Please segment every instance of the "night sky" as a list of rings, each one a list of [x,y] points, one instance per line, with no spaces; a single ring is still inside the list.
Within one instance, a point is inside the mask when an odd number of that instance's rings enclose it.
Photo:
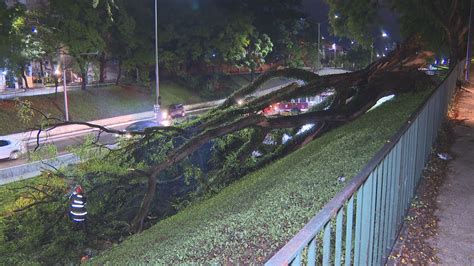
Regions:
[[[322,36],[338,43],[342,43],[343,45],[347,45],[351,42],[337,37],[330,36],[328,29],[329,24],[328,22],[328,16],[329,8],[325,0],[303,0],[303,7],[304,11],[308,14],[310,20],[316,22],[323,22],[322,27],[321,25]],[[380,36],[382,30],[385,30],[390,36],[390,41],[400,42],[400,36],[399,27],[397,19],[397,15],[389,9],[384,8],[379,11],[379,20],[382,25],[378,32],[374,33],[373,32],[374,36],[379,35]],[[375,45],[379,50],[382,50],[384,46],[384,42],[387,42],[387,40],[379,40],[382,38],[378,38]]]

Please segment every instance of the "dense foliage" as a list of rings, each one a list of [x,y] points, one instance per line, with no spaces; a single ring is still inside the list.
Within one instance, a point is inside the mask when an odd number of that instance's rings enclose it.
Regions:
[[[34,24],[29,21],[27,17],[25,8],[21,5],[16,5],[8,9],[4,2],[0,2],[0,33],[2,37],[0,41],[0,68],[8,68],[10,75],[21,76],[27,88],[33,84],[28,84],[25,74],[25,68],[31,60],[38,60],[46,55],[46,48],[43,42],[41,42],[37,35],[37,30]]]
[[[263,264],[269,256],[285,243],[336,193],[350,180],[404,122],[423,100],[427,92],[404,95],[368,113],[352,123],[337,129],[327,134],[288,156],[274,162],[267,167],[248,175],[224,189],[217,195],[204,201],[193,204],[178,214],[164,220],[141,234],[136,235],[94,259],[94,263],[102,264],[131,263],[170,264]],[[342,174],[348,178],[345,183],[338,182],[337,177]]]
[[[268,234],[254,228],[273,220],[276,210],[287,212],[292,205],[292,211],[310,217],[320,206],[344,185],[335,178],[341,174],[351,177],[401,124],[424,98],[426,93],[407,95],[349,125],[325,136],[304,149],[280,161],[276,160],[275,154],[281,154],[281,138],[283,134],[293,135],[295,131],[275,131],[263,142],[253,143],[264,157],[248,157],[242,162],[239,157],[247,149],[245,143],[251,143],[258,130],[248,129],[217,139],[212,146],[207,145],[187,160],[161,175],[155,201],[147,217],[147,227],[191,205],[183,213],[160,223],[158,234],[173,234],[172,242],[159,242],[160,258],[171,259],[176,262],[189,259],[189,253],[204,254],[213,246],[222,251],[217,260],[230,256],[243,261],[247,260],[243,254],[236,256],[243,248],[240,244],[244,241],[248,243],[261,242],[263,235],[268,236],[265,241],[282,242],[299,228],[299,223],[291,223],[291,230],[281,234],[280,220],[276,220]],[[141,202],[141,196],[146,190],[146,178],[139,175],[130,175],[129,168],[140,168],[159,159],[164,154],[156,153],[157,147],[167,142],[168,148],[157,150],[166,151],[172,144],[161,135],[138,140],[148,145],[130,146],[129,157],[121,157],[122,153],[97,152],[86,146],[94,141],[92,137],[84,148],[74,151],[79,155],[90,160],[77,167],[47,174],[35,179],[0,187],[0,247],[1,263],[14,264],[26,263],[31,264],[77,263],[88,247],[95,254],[128,237],[129,223]],[[87,209],[89,214],[88,231],[76,230],[66,215],[68,196],[75,184],[82,184],[88,198]],[[126,258],[134,260],[144,252],[143,246],[137,245],[115,259],[122,260]],[[209,233],[208,222],[215,224],[212,228],[229,228],[218,234]],[[263,259],[272,249],[253,249]],[[249,175],[259,163],[265,165],[271,162],[270,166]],[[225,234],[238,232],[240,237],[229,242]],[[177,256],[172,255],[176,249],[169,247],[184,245]],[[306,210],[303,198],[311,202],[312,210]],[[154,238],[157,227],[144,234]],[[228,188],[224,187],[246,175],[247,177]],[[175,174],[184,174],[183,178],[175,179]],[[188,230],[193,231],[190,235],[184,236]],[[192,235],[192,239],[201,239],[196,242],[188,239]],[[299,197],[295,191],[303,191]],[[318,200],[316,206],[314,199],[315,194]],[[271,160],[265,160],[265,156],[270,156]],[[202,162],[209,158],[209,164]],[[158,258],[152,255],[152,262]],[[104,259],[111,261],[110,255]],[[275,207],[276,202],[283,205]],[[296,189],[302,186],[304,190]],[[217,217],[220,221],[212,220]]]
[[[467,0],[404,0],[374,1],[364,0],[348,1],[328,0],[330,7],[330,13],[331,23],[335,34],[348,37],[368,46],[374,42],[374,36],[379,35],[380,11],[385,8],[391,8],[399,14],[402,34],[406,37],[418,34],[423,38],[426,43],[428,48],[440,53],[449,54],[451,61],[451,67],[455,66],[457,61],[463,57],[467,41],[469,11],[471,1]],[[334,14],[338,14],[337,19],[335,18]]]
[[[238,67],[251,74],[264,63],[275,63],[292,66],[301,66],[311,61],[306,51],[314,48],[307,42],[315,39],[307,33],[308,25],[303,19],[304,15],[300,10],[301,1],[220,1],[214,0],[188,1],[158,1],[158,31],[160,68],[163,76],[182,79],[197,91],[206,93],[220,86],[209,86],[209,79],[219,82],[221,74],[231,67]],[[2,4],[2,18],[4,27],[22,20],[22,29],[14,33],[8,28],[3,29],[11,39],[8,45],[2,45],[0,49],[6,48],[9,53],[1,53],[9,60],[0,60],[4,62],[14,61],[13,57],[18,49],[24,50],[22,61],[16,60],[14,64],[24,68],[32,60],[42,60],[46,58],[56,64],[65,64],[67,68],[72,68],[81,73],[84,90],[88,79],[87,70],[89,65],[94,62],[99,64],[99,78],[103,82],[105,59],[117,59],[119,66],[118,83],[123,70],[140,82],[149,83],[154,74],[155,55],[154,12],[153,1],[139,0],[131,2],[122,0],[106,1],[60,1],[52,0],[46,5],[27,13],[21,5],[8,9]],[[56,58],[60,54],[72,56],[74,60],[62,62],[65,58]],[[15,47],[10,44],[18,43],[19,37],[27,47]]]

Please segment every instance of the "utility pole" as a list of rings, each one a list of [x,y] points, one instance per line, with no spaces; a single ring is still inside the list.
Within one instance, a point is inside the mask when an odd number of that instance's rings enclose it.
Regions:
[[[472,17],[474,2],[473,0],[471,0],[470,14],[469,19],[469,23],[468,40],[467,44],[466,63],[466,67],[465,80],[466,82],[470,82],[470,68],[471,56],[472,36],[472,31],[473,17]]]
[[[374,62],[373,61],[373,52],[374,44],[372,41],[371,48],[370,59],[370,63]]]
[[[64,57],[62,61],[62,65],[63,83],[63,88],[65,112],[65,120],[68,121],[69,121],[68,104],[67,88],[66,83],[66,70],[64,61]]]
[[[320,54],[321,48],[320,50],[321,40],[321,23],[317,23],[318,27],[318,34],[317,51],[317,66],[319,69],[321,62],[320,58]]]
[[[154,107],[155,118],[160,119],[160,105],[161,103],[159,93],[159,68],[158,63],[159,65],[158,52],[158,22],[157,15],[158,17],[157,8],[157,1],[159,0],[155,0],[155,68],[156,88],[156,99]]]

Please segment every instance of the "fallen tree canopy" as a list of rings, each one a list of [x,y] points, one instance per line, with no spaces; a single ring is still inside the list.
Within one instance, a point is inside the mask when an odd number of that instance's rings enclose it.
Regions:
[[[341,74],[325,76],[320,76],[305,70],[291,68],[267,72],[247,86],[235,92],[220,106],[215,108],[202,118],[184,130],[189,132],[186,142],[172,151],[159,163],[150,167],[147,171],[148,175],[148,188],[141,206],[131,224],[131,231],[136,232],[142,231],[144,221],[156,192],[157,179],[161,172],[179,162],[194,152],[202,145],[216,138],[251,127],[266,130],[285,128],[295,128],[308,123],[317,123],[316,134],[312,134],[311,139],[333,128],[353,120],[367,111],[383,96],[407,92],[417,89],[417,82],[424,82],[428,80],[425,74],[418,71],[419,67],[425,65],[428,58],[432,56],[431,52],[423,50],[423,45],[418,37],[412,37],[386,57],[359,71]],[[285,117],[273,117],[265,116],[261,110],[273,103],[300,97],[319,95],[329,89],[333,90],[335,96],[329,106],[323,110],[312,111]],[[247,102],[240,106],[238,102],[257,90],[262,83],[277,77],[291,78],[303,81],[303,84],[293,83],[278,90]],[[301,142],[309,142],[309,138],[303,138]]]
[[[280,129],[294,129],[309,123],[315,124],[315,128],[300,138],[296,139],[286,148],[281,151],[281,156],[308,143],[322,134],[334,128],[354,120],[366,112],[381,98],[388,95],[404,93],[417,90],[420,82],[425,83],[431,80],[423,73],[417,70],[434,54],[424,50],[424,46],[419,37],[412,37],[387,56],[361,70],[349,73],[324,76],[320,76],[308,71],[292,68],[270,71],[258,77],[255,81],[232,94],[224,103],[196,120],[178,127],[164,128],[160,127],[148,129],[141,134],[146,136],[134,145],[148,145],[152,136],[161,136],[155,141],[156,153],[161,155],[158,159],[139,170],[133,169],[136,175],[147,178],[147,188],[141,204],[130,226],[130,232],[140,232],[155,197],[157,186],[162,181],[158,180],[162,175],[190,156],[205,144],[222,137],[247,129],[253,129],[249,141],[242,147],[236,148],[237,158],[242,161],[251,156],[253,144],[261,141],[269,131]],[[283,117],[267,116],[261,111],[271,104],[301,97],[319,95],[329,91],[333,94],[330,99],[306,112]],[[258,90],[259,86],[272,78],[284,77],[302,81],[293,83],[273,92],[257,98],[245,100],[248,95]],[[119,131],[93,125],[88,126],[99,128],[100,132],[123,133]],[[45,129],[58,126],[58,121],[48,120]],[[265,160],[271,160],[276,157],[270,157]]]

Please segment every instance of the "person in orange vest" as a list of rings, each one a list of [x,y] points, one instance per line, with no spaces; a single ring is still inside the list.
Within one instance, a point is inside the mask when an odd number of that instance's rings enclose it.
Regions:
[[[85,252],[83,257],[81,257],[81,264],[84,264],[88,262],[92,257],[92,250],[89,248],[88,248],[84,250],[86,251]]]
[[[83,190],[81,186],[76,186],[75,190],[74,190],[69,199],[70,199],[69,206],[69,216],[72,222],[74,222],[78,227],[79,228],[85,229],[86,219],[87,219],[86,200]]]

